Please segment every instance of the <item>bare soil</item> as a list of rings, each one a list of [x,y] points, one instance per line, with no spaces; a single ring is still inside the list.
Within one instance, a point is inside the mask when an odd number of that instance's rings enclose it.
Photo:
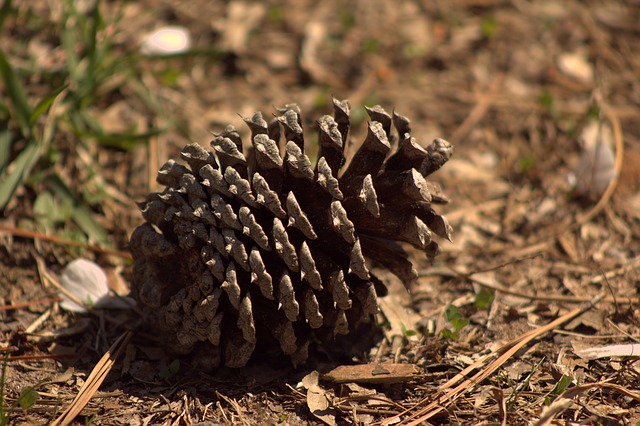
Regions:
[[[512,339],[548,323],[600,295],[604,297],[579,316],[532,341],[488,377],[428,421],[432,424],[638,424],[640,417],[637,357],[625,356],[588,360],[575,354],[582,348],[639,341],[638,287],[640,283],[640,124],[640,4],[632,1],[504,1],[496,0],[416,1],[339,1],[229,2],[141,0],[124,4],[103,2],[104,16],[122,15],[115,29],[116,51],[135,52],[143,35],[165,24],[183,25],[191,32],[198,54],[168,59],[141,59],[135,79],[159,99],[156,110],[140,104],[135,94],[121,89],[91,111],[106,129],[116,131],[135,125],[169,129],[150,141],[125,151],[94,143],[92,153],[112,194],[96,214],[109,231],[114,247],[126,252],[128,236],[142,220],[134,203],[156,187],[150,176],[187,142],[209,143],[210,134],[231,123],[242,129],[242,117],[294,102],[301,106],[309,130],[317,117],[330,112],[331,96],[350,100],[357,125],[366,121],[363,105],[380,105],[410,118],[414,134],[424,146],[437,136],[455,144],[454,158],[433,176],[451,201],[442,209],[454,229],[453,242],[442,242],[442,252],[432,264],[416,251],[413,257],[421,276],[409,294],[393,276],[384,275],[391,290],[379,321],[386,324],[386,338],[376,347],[352,360],[356,363],[415,363],[421,374],[395,384],[338,384],[321,379],[318,390],[330,402],[327,417],[312,415],[307,390],[298,383],[313,370],[327,371],[336,366],[315,363],[298,369],[266,365],[206,374],[166,354],[143,329],[135,312],[101,311],[87,316],[66,313],[49,300],[57,293],[42,275],[59,275],[65,263],[78,256],[89,257],[128,280],[130,261],[121,257],[0,231],[0,348],[5,355],[4,405],[12,406],[26,387],[33,385],[39,396],[34,406],[10,412],[10,424],[44,424],[52,421],[73,398],[97,362],[117,337],[129,329],[137,331],[96,395],[73,424],[115,425],[316,424],[372,424],[432,401],[443,383],[484,355]],[[33,191],[24,188],[0,222],[15,227],[32,213]],[[597,163],[576,174],[587,142],[609,145],[613,156],[606,167],[600,151],[585,160]],[[449,339],[441,336],[443,328],[454,329],[444,313],[451,304],[470,322]],[[50,61],[60,60],[56,38],[30,34]],[[620,176],[609,188],[598,171],[608,168]],[[85,183],[70,159],[70,179],[79,189]],[[477,305],[488,289],[496,295],[489,308]],[[42,4],[40,12],[55,21],[56,7]],[[68,140],[58,137],[63,153]],[[8,27],[3,45],[11,43]]]

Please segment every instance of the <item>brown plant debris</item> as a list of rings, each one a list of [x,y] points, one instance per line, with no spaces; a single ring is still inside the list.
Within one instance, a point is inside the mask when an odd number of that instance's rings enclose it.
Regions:
[[[378,107],[366,108],[371,120],[366,138],[347,166],[344,153],[350,126],[348,101],[333,100],[334,116],[323,116],[317,121],[319,145],[318,160],[314,166],[306,153],[299,107],[290,104],[270,124],[258,112],[244,120],[251,132],[251,148],[245,151],[238,131],[231,126],[213,137],[211,152],[196,144],[187,145],[180,154],[186,166],[170,160],[160,169],[157,180],[166,187],[162,192],[150,194],[140,206],[146,223],[137,228],[130,239],[134,262],[133,291],[150,325],[164,336],[167,346],[179,354],[197,353],[207,367],[243,367],[259,347],[261,356],[290,355],[294,365],[306,361],[310,342],[331,343],[337,335],[350,334],[360,325],[369,322],[378,310],[377,293],[384,285],[369,271],[365,258],[382,264],[407,284],[418,276],[400,243],[409,243],[433,258],[439,249],[431,234],[450,239],[451,229],[445,218],[434,212],[432,205],[445,199],[431,195],[440,190],[424,178],[442,166],[452,154],[452,145],[438,138],[424,150],[410,134],[409,119]]]
[[[359,383],[382,384],[404,383],[417,378],[420,373],[420,369],[415,364],[396,364],[386,363],[382,364],[374,363],[369,364],[353,365],[342,365],[335,368],[329,372],[322,375],[322,379],[337,383]]]

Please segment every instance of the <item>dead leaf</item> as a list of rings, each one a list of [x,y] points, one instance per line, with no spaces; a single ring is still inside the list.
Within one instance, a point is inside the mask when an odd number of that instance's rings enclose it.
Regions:
[[[305,376],[302,380],[302,384],[307,390],[307,405],[313,415],[326,424],[332,426],[336,424],[335,417],[335,410],[332,408],[331,403],[330,396],[327,391],[318,385],[319,378],[319,374],[317,371],[313,371]]]
[[[604,322],[603,313],[594,311],[588,311],[573,320],[566,325],[564,329],[571,330],[575,330],[579,327],[585,327],[590,328],[596,331],[602,331],[604,327]],[[584,289],[582,293],[575,293],[578,295],[584,295]]]
[[[122,296],[128,295],[131,291],[127,282],[122,274],[124,268],[121,266],[110,266],[102,268],[104,271],[107,278],[108,287],[116,294]]]
[[[73,367],[66,369],[63,373],[62,373],[55,376],[45,381],[48,383],[67,383],[67,384],[71,383],[72,378],[75,373],[75,371]]]
[[[417,334],[412,335],[408,335],[407,331],[416,330],[416,324],[421,318],[417,313],[410,308],[404,307],[410,305],[411,302],[409,294],[400,280],[395,276],[387,272],[380,271],[378,276],[382,276],[385,283],[389,291],[388,295],[379,299],[380,313],[385,317],[391,328],[384,328],[385,336],[389,342],[393,341],[393,337],[398,336],[417,341],[418,337]]]
[[[574,79],[583,83],[592,83],[594,75],[593,67],[584,53],[568,52],[560,55],[557,59],[557,64],[560,71],[564,74]]]
[[[351,397],[363,397],[375,395],[378,393],[375,390],[366,388],[359,385],[351,382],[352,383],[347,383],[343,386],[348,390]]]

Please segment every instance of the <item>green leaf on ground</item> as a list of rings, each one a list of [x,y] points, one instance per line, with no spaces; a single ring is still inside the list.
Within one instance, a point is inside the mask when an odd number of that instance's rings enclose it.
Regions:
[[[458,333],[457,333],[445,328],[446,329],[441,330],[440,334],[440,338],[447,340],[455,340],[459,338],[459,337]]]
[[[561,379],[556,383],[552,391],[553,395],[559,395],[563,393],[571,384],[574,378],[568,375],[563,375]]]
[[[180,359],[176,359],[170,363],[167,367],[167,368],[159,372],[158,375],[162,378],[169,378],[173,376],[179,372],[180,366]]]
[[[469,323],[468,318],[467,320],[459,309],[459,308],[453,305],[449,305],[445,310],[444,318],[453,326],[455,332],[459,331]]]
[[[491,306],[494,300],[495,296],[495,292],[490,290],[486,288],[482,288],[478,293],[475,298],[474,302],[474,306],[479,310],[488,310]]]
[[[39,397],[39,395],[34,388],[29,386],[22,390],[18,402],[20,406],[23,410],[26,410],[33,407],[37,401]]]

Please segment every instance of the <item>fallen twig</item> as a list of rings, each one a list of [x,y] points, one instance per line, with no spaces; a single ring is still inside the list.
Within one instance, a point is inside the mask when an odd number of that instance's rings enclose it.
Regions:
[[[80,247],[99,253],[118,256],[122,258],[129,259],[133,258],[129,252],[110,249],[91,244],[88,244],[76,241],[64,239],[59,237],[48,235],[38,232],[5,225],[0,223],[0,231],[3,231],[19,237],[48,241],[60,245],[66,245],[76,247]]]

